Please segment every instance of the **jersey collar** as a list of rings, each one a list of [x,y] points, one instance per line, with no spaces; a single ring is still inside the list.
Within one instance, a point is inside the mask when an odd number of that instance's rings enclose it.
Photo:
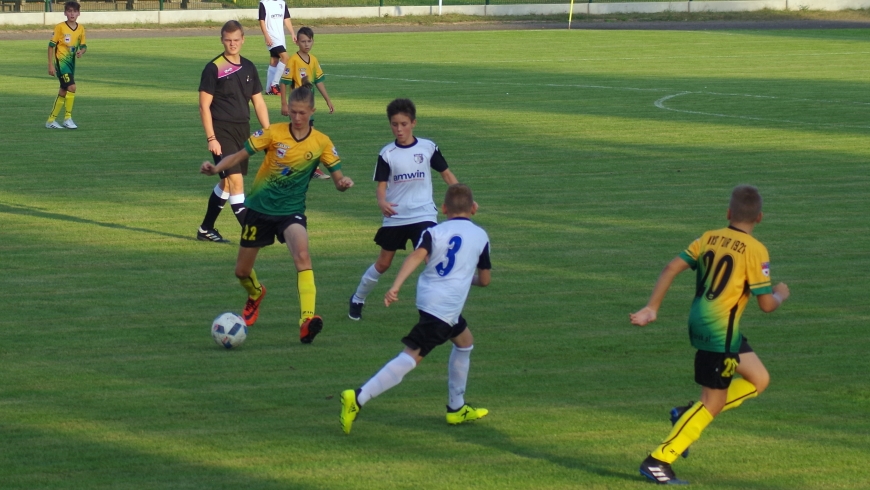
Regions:
[[[394,142],[397,147],[400,148],[410,148],[414,146],[418,143],[418,139],[415,137],[414,136],[414,141],[410,145],[404,146],[400,144],[399,144],[397,140]]]

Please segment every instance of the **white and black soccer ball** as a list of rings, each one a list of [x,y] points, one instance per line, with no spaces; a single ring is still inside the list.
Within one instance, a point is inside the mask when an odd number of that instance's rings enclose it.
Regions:
[[[213,321],[211,330],[212,336],[216,343],[228,349],[238,347],[245,341],[247,334],[247,327],[243,319],[240,315],[231,312],[227,312],[220,315]]]

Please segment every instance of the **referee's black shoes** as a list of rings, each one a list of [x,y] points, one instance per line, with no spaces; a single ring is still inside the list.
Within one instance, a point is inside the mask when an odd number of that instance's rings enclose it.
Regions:
[[[220,234],[217,229],[204,230],[200,228],[197,233],[197,240],[204,241],[208,241],[220,243],[228,243],[229,241]]]

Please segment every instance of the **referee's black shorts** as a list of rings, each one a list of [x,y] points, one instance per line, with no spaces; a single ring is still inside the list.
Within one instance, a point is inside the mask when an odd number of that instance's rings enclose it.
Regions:
[[[213,155],[215,166],[221,161],[222,157],[231,155],[243,149],[245,141],[250,137],[250,123],[235,123],[223,121],[213,121],[213,127],[216,139],[221,146],[222,155]],[[247,175],[248,171],[248,158],[244,158],[240,163],[235,166],[220,172],[220,177],[224,178],[229,175],[236,174]]]

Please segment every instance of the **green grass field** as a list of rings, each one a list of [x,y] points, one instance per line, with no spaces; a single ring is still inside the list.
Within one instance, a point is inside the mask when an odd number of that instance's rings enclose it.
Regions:
[[[312,182],[308,200],[309,230],[324,331],[310,347],[297,342],[295,274],[287,250],[276,245],[261,252],[256,270],[271,292],[243,348],[226,352],[211,341],[208,324],[220,311],[240,310],[246,297],[233,275],[236,247],[193,240],[215,179],[198,174],[199,163],[208,157],[197,108],[197,86],[203,65],[222,50],[217,38],[88,39],[90,48],[77,69],[76,131],[42,129],[58,84],[46,74],[44,41],[4,41],[0,67],[0,288],[3,300],[0,352],[0,487],[7,489],[334,489],[475,489],[652,488],[637,473],[637,465],[669,431],[668,409],[698,397],[685,325],[694,279],[685,273],[673,286],[656,323],[642,330],[628,324],[628,313],[642,307],[662,266],[705,229],[723,225],[730,189],[738,183],[755,183],[766,197],[764,221],[754,233],[771,250],[773,280],[789,283],[793,297],[771,316],[750,305],[741,326],[773,376],[768,392],[716,420],[674,469],[698,489],[867,488],[870,475],[868,300],[870,180],[869,30],[724,32],[538,31],[318,35],[314,51],[324,64],[336,114],[317,113],[317,126],[332,137],[356,186],[342,195],[330,183]],[[476,339],[467,400],[492,411],[487,420],[452,428],[444,423],[447,347],[436,350],[401,385],[367,404],[349,437],[338,428],[339,392],[362,384],[402,348],[399,340],[416,321],[413,281],[404,288],[401,302],[386,310],[380,302],[399,264],[384,276],[358,324],[346,318],[347,299],[378,252],[371,240],[380,222],[371,177],[378,150],[391,138],[383,107],[396,96],[412,97],[419,107],[417,135],[437,140],[457,177],[472,185],[481,208],[476,220],[491,234],[494,267],[491,287],[472,291],[465,312]],[[266,60],[261,38],[251,33],[243,53],[262,66]],[[234,237],[239,226],[225,210],[217,227]],[[273,121],[280,119],[277,100],[267,97]]]

